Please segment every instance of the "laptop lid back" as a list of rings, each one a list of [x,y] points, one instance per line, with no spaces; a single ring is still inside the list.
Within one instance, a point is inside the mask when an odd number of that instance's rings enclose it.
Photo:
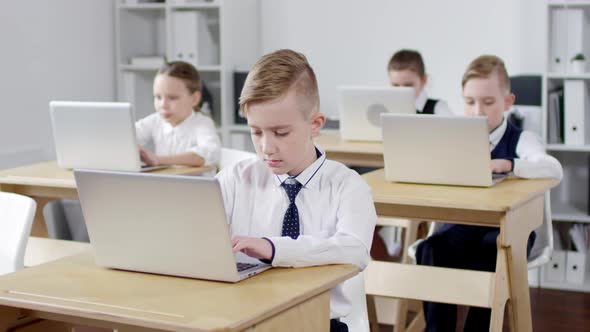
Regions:
[[[136,140],[133,113],[131,103],[83,102],[52,101],[49,105],[58,165],[63,168],[84,168],[129,171],[138,171],[141,167]]]
[[[89,170],[75,170],[74,173],[91,243],[95,251],[97,265],[114,268],[170,275],[225,281],[235,281],[239,280],[234,257],[220,188],[216,179],[200,177]]]
[[[339,88],[340,130],[341,137],[345,140],[376,141],[382,141],[381,128],[381,113],[394,113],[415,114],[416,110],[415,106],[414,89],[407,87],[391,87],[387,86],[381,87],[345,86]]]
[[[445,116],[385,114],[382,116],[383,126],[385,173],[388,181],[419,183],[472,186],[492,186],[492,179],[490,165],[489,136],[485,117],[465,116]]]

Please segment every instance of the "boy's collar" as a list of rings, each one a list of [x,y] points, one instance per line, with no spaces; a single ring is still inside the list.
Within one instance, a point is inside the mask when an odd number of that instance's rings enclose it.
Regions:
[[[489,140],[491,145],[492,143],[492,146],[496,146],[500,141],[506,130],[507,126],[507,120],[505,116],[503,116],[503,118],[502,123],[489,134]]]
[[[296,180],[306,188],[311,189],[316,185],[317,181],[312,181],[315,177],[319,171],[326,159],[326,155],[324,151],[317,147],[315,149],[316,155],[319,155],[315,161],[307,167],[300,173],[296,176],[292,177],[287,174],[275,175],[275,182],[278,187],[286,180],[292,178]]]
[[[426,91],[423,87],[423,89],[419,95],[416,99],[415,104],[416,110],[418,110],[421,112],[422,112],[424,108],[428,98],[427,97]]]

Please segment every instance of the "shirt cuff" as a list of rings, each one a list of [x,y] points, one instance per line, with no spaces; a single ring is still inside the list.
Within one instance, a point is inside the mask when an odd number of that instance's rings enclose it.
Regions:
[[[512,158],[514,159],[509,159],[511,162],[511,168],[510,172],[514,173],[514,171],[516,167],[516,165],[515,165],[517,160],[519,159],[517,158]]]
[[[208,147],[202,146],[195,146],[188,150],[194,153],[195,153],[205,160],[205,164],[206,166],[210,166],[217,165],[219,162],[220,149],[216,150]]]
[[[274,261],[275,251],[275,246],[273,242],[269,238],[263,237],[262,239],[266,240],[271,244],[272,250],[272,254],[270,259],[258,259],[262,262],[266,264],[272,264],[273,259]]]

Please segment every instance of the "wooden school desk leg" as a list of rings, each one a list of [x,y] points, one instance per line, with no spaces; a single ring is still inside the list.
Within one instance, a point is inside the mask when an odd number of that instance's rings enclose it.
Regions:
[[[405,332],[420,332],[424,331],[426,326],[425,321],[424,312],[420,309],[418,312],[411,322],[406,328]]]
[[[375,302],[375,297],[371,295],[366,295],[367,307],[369,323],[371,332],[379,332],[379,327]]]
[[[507,213],[501,224],[499,239],[502,247],[506,250],[506,261],[508,274],[509,296],[510,299],[508,305],[510,311],[509,318],[512,331],[525,332],[532,331],[532,322],[528,281],[528,273],[526,252],[528,236],[533,230],[541,225],[543,220],[543,210],[544,196],[540,195],[517,209]]]
[[[496,269],[493,288],[489,291],[493,292],[491,298],[491,312],[490,331],[495,332],[501,332],[503,327],[504,315],[505,307],[507,303],[509,295],[508,283],[507,258],[507,253],[500,243],[500,238],[497,239],[498,248]]]
[[[410,245],[414,243],[417,239],[417,235],[418,229],[420,222],[416,220],[406,220],[404,227],[404,239],[402,255],[402,263],[407,264],[412,264],[411,260],[408,254],[408,249]],[[409,308],[409,300],[405,299],[399,299],[396,308],[396,320],[395,320],[393,332],[406,332],[407,319]]]
[[[396,308],[397,313],[396,314],[396,320],[394,326],[393,332],[405,332],[406,328],[408,309],[408,300],[406,299],[398,299],[398,302]]]
[[[53,199],[44,197],[33,197],[37,204],[36,209],[35,216],[31,231],[31,235],[34,236],[48,238],[48,232],[47,228],[43,214],[43,209],[46,204]]]

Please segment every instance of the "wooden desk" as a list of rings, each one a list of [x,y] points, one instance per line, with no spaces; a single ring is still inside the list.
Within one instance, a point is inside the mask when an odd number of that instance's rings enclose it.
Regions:
[[[552,179],[527,180],[519,179],[508,179],[489,188],[477,188],[445,186],[393,183],[385,181],[383,169],[362,175],[371,187],[376,209],[378,215],[411,219],[419,221],[426,220],[439,220],[458,223],[488,226],[501,228],[498,240],[498,255],[496,272],[490,276],[480,271],[463,271],[482,275],[480,279],[489,281],[487,285],[478,284],[482,300],[489,295],[492,304],[501,302],[504,295],[508,302],[501,303],[503,310],[492,312],[492,321],[502,321],[504,304],[508,305],[511,331],[531,331],[532,327],[527,272],[526,244],[530,232],[542,224],[544,196],[545,192],[557,185],[560,181]],[[438,293],[445,292],[454,292],[444,299],[455,298],[462,293],[466,293],[467,283],[463,283],[463,290],[439,287]],[[427,294],[415,295],[414,299],[431,300],[436,287]],[[427,283],[418,285],[431,285],[437,281],[433,274],[429,274]],[[400,266],[400,276],[406,275],[407,266]],[[491,295],[485,291],[493,284],[496,290]],[[449,275],[448,271],[438,268],[439,274]],[[437,269],[430,267],[412,267],[414,272],[422,268]],[[491,330],[501,330],[501,325],[496,327],[493,322]],[[465,303],[481,303],[468,298]],[[504,286],[508,294],[501,294]],[[374,279],[375,284],[385,281]],[[389,285],[397,282],[389,280]],[[465,294],[472,297],[477,294]],[[450,280],[458,280],[454,277]]]
[[[39,319],[46,319],[73,324],[116,329],[120,332],[127,331],[307,331],[329,331],[329,289],[358,273],[358,268],[351,265],[334,265],[296,269],[284,268],[273,269],[235,284],[130,272],[96,267],[91,252],[87,252],[23,270],[0,277],[0,331],[5,332],[13,326],[21,326]],[[26,331],[45,331],[41,327]]]
[[[375,167],[384,167],[383,152],[383,144],[379,142],[345,141],[341,140],[340,135],[336,133],[334,134],[323,134],[315,138],[314,142],[319,146],[326,151],[327,158],[340,162],[348,166]]]
[[[49,161],[0,171],[0,191],[11,192],[28,196],[34,198],[37,203],[37,209],[31,235],[47,237],[47,231],[42,212],[44,205],[49,201],[60,198],[74,199],[78,198],[75,181],[72,171],[58,167],[56,161]],[[207,166],[198,168],[188,167],[168,168],[155,171],[153,173],[188,175],[199,175],[215,169],[214,167]]]
[[[35,237],[30,236],[28,240],[25,253],[24,264],[25,267],[30,267],[50,262],[61,258],[79,254],[84,251],[88,251],[92,248],[90,243],[54,239]]]

